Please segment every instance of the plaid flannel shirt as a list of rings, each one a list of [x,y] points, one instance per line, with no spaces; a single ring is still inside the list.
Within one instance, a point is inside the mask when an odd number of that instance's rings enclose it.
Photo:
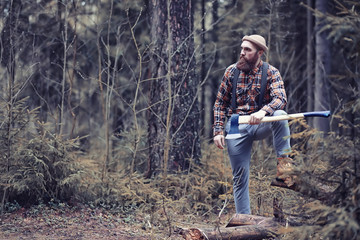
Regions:
[[[248,73],[241,71],[237,82],[236,97],[237,108],[236,113],[243,115],[249,115],[259,110],[260,110],[257,102],[260,94],[260,87],[263,61],[260,61],[260,64]],[[221,134],[224,134],[224,125],[226,118],[231,116],[232,112],[231,106],[232,84],[232,79],[236,67],[236,63],[229,66],[226,70],[222,79],[217,95],[213,110],[214,110],[214,119],[213,132],[214,136]],[[275,110],[285,109],[287,99],[283,81],[279,71],[274,67],[269,64],[267,75],[267,85],[261,110],[267,111],[267,115],[272,115]]]

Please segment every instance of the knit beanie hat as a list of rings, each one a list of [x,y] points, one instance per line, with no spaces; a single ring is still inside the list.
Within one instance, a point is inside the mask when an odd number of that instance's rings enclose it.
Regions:
[[[265,38],[259,35],[251,35],[247,36],[247,35],[242,38],[242,41],[245,41],[246,40],[251,42],[256,45],[260,48],[266,52],[268,50],[268,46],[267,48]]]

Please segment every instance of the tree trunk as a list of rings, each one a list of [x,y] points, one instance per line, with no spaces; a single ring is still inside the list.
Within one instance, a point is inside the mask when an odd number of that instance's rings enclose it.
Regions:
[[[259,216],[255,215],[243,214],[234,214],[233,216],[227,224],[226,227],[232,227],[248,225],[272,225],[274,221],[274,218],[270,217]]]
[[[205,30],[206,29],[205,22],[206,13],[205,6],[205,0],[202,0],[201,3],[201,33],[200,37],[201,41],[201,54],[200,52],[201,58],[201,74],[200,78],[202,83],[205,80],[206,76],[206,60],[205,51],[206,47]],[[206,115],[205,108],[206,102],[205,100],[206,84],[201,85],[200,111],[201,115],[200,116],[201,135],[207,137],[207,126],[205,122],[205,113]]]
[[[228,228],[218,228],[216,229],[212,228],[208,228],[204,229],[196,228],[185,229],[182,233],[183,238],[187,240],[203,240],[201,239],[214,240],[222,239],[231,240],[259,240],[263,239],[272,238],[277,235],[270,230],[278,230],[278,228],[268,226],[248,225],[249,226],[244,226]]]
[[[210,74],[209,77],[209,83],[205,86],[207,86],[207,91],[206,98],[209,99],[208,103],[207,112],[212,112],[213,110],[213,106],[215,102],[216,98],[216,93],[218,89],[220,76],[214,78],[214,75],[217,76],[217,74]],[[212,3],[212,22],[213,28],[210,35],[212,43],[212,46],[216,46],[218,42],[218,23],[219,19],[218,12],[219,4],[218,0],[214,0]],[[208,130],[205,132],[207,133],[209,138],[212,139],[213,136],[212,125],[214,121],[214,117],[211,113],[209,116],[205,121],[206,124],[209,124]],[[218,69],[219,65],[219,61],[218,60],[219,58],[218,49],[214,49],[213,65],[213,69]]]
[[[22,4],[20,0],[15,0],[10,3],[9,10],[9,15],[6,20],[1,33],[0,44],[0,63],[4,65],[7,69],[7,73],[5,76],[4,80],[7,80],[7,87],[1,90],[6,91],[8,93],[3,95],[6,96],[7,105],[5,108],[4,113],[6,113],[6,117],[4,116],[2,124],[2,132],[4,132],[5,144],[2,144],[1,148],[2,155],[0,159],[2,165],[1,174],[9,174],[10,168],[14,163],[10,160],[14,157],[12,156],[14,128],[15,124],[14,119],[16,114],[14,114],[14,98],[16,85],[15,82],[16,55],[18,36],[18,21],[21,11]],[[0,190],[1,198],[1,205],[0,214],[3,214],[4,206],[8,199],[8,186],[11,185],[7,179],[5,182],[0,182],[1,186]]]
[[[313,93],[314,87],[314,70],[313,72],[314,67],[313,64],[314,64],[313,60],[314,56],[313,37],[313,15],[310,9],[307,9],[307,58],[306,65],[307,87],[307,111],[313,111],[314,105],[314,100],[313,102],[314,97]],[[311,8],[313,4],[313,0],[307,0],[307,5]],[[308,121],[312,121],[310,118]]]
[[[316,34],[316,54],[315,77],[315,88],[314,93],[315,101],[314,110],[319,111],[326,110],[330,110],[330,99],[328,75],[330,74],[330,60],[331,58],[330,53],[329,42],[324,31],[320,32],[322,26],[322,17],[318,16],[316,18],[316,25],[317,29]],[[314,118],[314,127],[321,131],[325,132],[325,133],[329,131],[329,123],[328,119],[318,118]],[[316,9],[325,14],[327,10],[327,0],[316,0]]]
[[[15,0],[10,2],[9,9],[9,14],[5,21],[3,28],[1,32],[0,45],[0,63],[6,67],[8,74],[9,78],[8,85],[8,89],[12,91],[14,86],[15,80],[16,55],[16,51],[18,48],[17,43],[19,34],[18,29],[18,24],[19,17],[21,12],[22,4],[21,0]],[[12,97],[12,94],[9,94],[9,97]]]
[[[213,240],[222,239],[239,240],[243,239],[245,240],[273,238],[277,235],[277,233],[282,226],[275,218],[269,217],[265,217],[252,215],[240,214],[235,214],[229,222],[226,227],[215,227],[181,229],[180,233],[184,239],[189,240],[198,240],[202,239]]]
[[[326,205],[331,205],[335,204],[339,202],[339,196],[338,192],[339,192],[342,186],[337,184],[335,185],[331,185],[324,183],[325,182],[316,176],[312,176],[308,174],[303,174],[296,179],[296,184],[289,187],[283,182],[275,180],[271,181],[271,186],[289,189],[300,193],[305,196],[317,199]]]
[[[194,51],[192,5],[190,0],[185,1],[155,0],[151,2],[151,34],[153,46],[152,53],[153,73],[150,91],[150,102],[148,124],[149,166],[148,177],[155,172],[164,172],[180,170],[186,170],[190,164],[190,159],[198,160],[200,156],[200,144],[198,131],[199,125],[199,115],[197,98],[198,86],[198,80],[195,76],[195,66]]]

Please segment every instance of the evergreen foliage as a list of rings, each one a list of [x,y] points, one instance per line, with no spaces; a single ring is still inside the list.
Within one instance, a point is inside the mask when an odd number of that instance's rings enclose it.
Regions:
[[[149,37],[152,24],[147,1],[54,1],[27,1],[13,0],[1,5],[0,72],[1,76],[0,121],[0,197],[2,210],[11,211],[37,203],[51,204],[58,201],[81,202],[128,214],[143,214],[158,229],[172,233],[180,215],[190,221],[200,217],[209,219],[209,224],[217,227],[221,216],[233,213],[231,168],[225,153],[214,148],[207,133],[202,135],[200,162],[188,157],[179,160],[188,162],[187,169],[164,176],[150,176],[149,171],[148,139],[155,136],[145,134],[148,127],[147,118],[151,112],[156,123],[162,113],[152,112],[153,106],[166,102],[166,98],[150,104],[149,89],[156,80],[150,57],[158,47]],[[268,38],[270,50],[265,59],[280,70],[285,81],[289,102],[286,110],[290,113],[307,111],[307,100],[315,98],[306,86],[312,80],[305,77],[305,69],[314,64],[304,60],[309,50],[305,45],[306,10],[321,18],[323,25],[322,31],[331,42],[332,69],[327,83],[331,94],[330,132],[321,133],[309,122],[293,121],[291,125],[293,153],[297,166],[294,172],[300,192],[268,187],[275,174],[275,154],[269,139],[255,144],[253,149],[250,189],[252,214],[272,216],[274,198],[283,205],[282,209],[288,222],[295,222],[302,226],[284,228],[281,239],[358,239],[360,234],[360,115],[360,60],[360,4],[354,0],[326,1],[330,6],[330,12],[325,14],[297,1],[218,1],[204,1],[204,7],[197,1],[192,1],[195,22],[188,35],[196,40],[189,57],[196,57],[196,63],[185,64],[191,72],[191,79],[202,77],[191,89],[196,97],[186,99],[192,103],[202,102],[204,120],[202,129],[211,126],[211,109],[219,80],[226,66],[237,60],[241,36],[258,32]],[[182,105],[182,97],[188,97],[187,91],[175,93],[176,104],[187,118],[187,106]],[[180,146],[188,133],[168,144]],[[164,89],[153,88],[153,95],[157,98]],[[191,120],[187,125],[191,128],[195,126]],[[175,88],[185,80],[181,78]],[[200,16],[202,6],[205,14]],[[159,41],[168,40],[160,36]],[[164,63],[160,55],[159,64]]]
[[[80,168],[76,164],[74,152],[78,147],[75,140],[64,140],[57,136],[50,133],[43,124],[37,121],[38,109],[29,110],[26,104],[27,98],[18,99],[14,98],[12,102],[2,102],[0,110],[1,112],[0,146],[1,164],[1,188],[2,210],[7,202],[11,202],[15,200],[20,204],[29,206],[35,203],[46,202],[52,199],[56,199],[65,201],[73,197],[81,176]]]

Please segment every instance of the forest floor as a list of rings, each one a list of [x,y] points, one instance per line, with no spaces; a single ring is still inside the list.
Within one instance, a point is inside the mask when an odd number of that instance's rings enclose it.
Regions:
[[[139,240],[152,239],[183,239],[180,234],[173,233],[170,238],[168,230],[159,230],[150,229],[146,224],[151,225],[142,216],[130,215],[126,216],[119,213],[111,213],[105,209],[95,208],[84,206],[73,208],[68,206],[55,208],[44,205],[40,207],[32,207],[28,209],[21,208],[10,213],[5,213],[0,216],[0,240],[34,239],[45,240],[57,240],[61,239],[65,240],[100,240],[128,240],[135,239]]]

